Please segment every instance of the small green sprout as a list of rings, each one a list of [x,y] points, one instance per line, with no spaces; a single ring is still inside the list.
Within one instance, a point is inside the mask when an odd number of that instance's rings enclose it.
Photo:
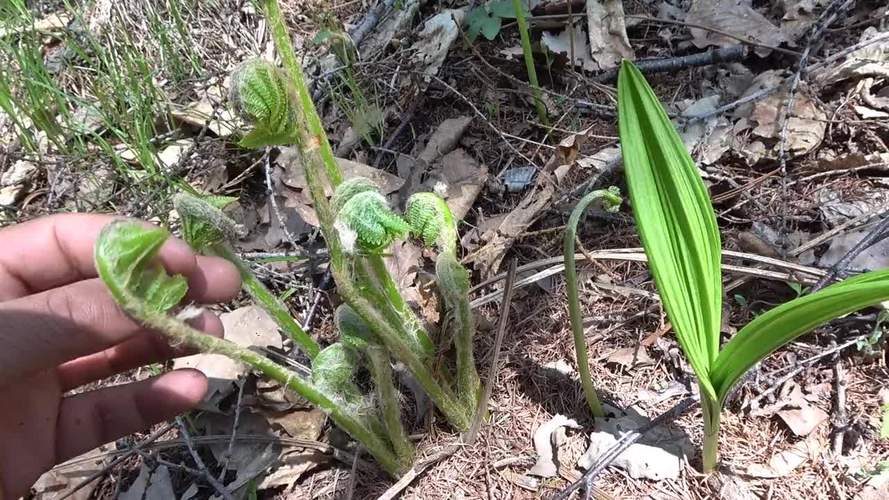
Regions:
[[[622,201],[619,188],[611,186],[609,189],[592,191],[580,200],[570,215],[565,234],[563,249],[570,321],[574,341],[579,373],[584,394],[591,412],[596,417],[604,417],[605,415],[593,384],[589,366],[589,360],[583,328],[583,320],[580,308],[575,257],[575,246],[577,226],[586,209],[594,202],[599,202],[606,212],[615,212],[619,210]]]
[[[830,320],[889,299],[889,270],[871,272],[840,282],[815,293],[806,294],[763,313],[739,330],[724,346],[720,347],[720,330],[722,309],[721,252],[720,236],[709,194],[692,159],[658,99],[637,68],[630,61],[623,61],[618,80],[619,128],[625,172],[636,223],[654,280],[680,345],[699,380],[704,423],[703,470],[711,473],[717,466],[720,413],[734,386],[749,369],[777,349]]]

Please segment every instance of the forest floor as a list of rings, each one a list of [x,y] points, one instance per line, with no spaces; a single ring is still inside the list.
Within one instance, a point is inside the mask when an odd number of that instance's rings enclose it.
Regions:
[[[442,181],[460,223],[461,256],[473,273],[472,299],[477,313],[476,358],[483,379],[487,379],[505,269],[513,259],[520,268],[487,419],[471,447],[435,415],[419,416],[410,430],[417,439],[418,461],[436,459],[400,492],[401,498],[546,498],[581,477],[578,461],[595,433],[634,429],[698,392],[693,373],[679,348],[648,271],[628,202],[616,213],[592,212],[577,231],[588,259],[579,263],[584,324],[595,385],[614,412],[628,412],[613,425],[593,422],[578,379],[561,265],[563,230],[574,203],[592,188],[625,187],[618,145],[615,68],[624,56],[640,64],[698,164],[716,210],[724,251],[724,340],[761,312],[806,293],[828,271],[840,277],[889,266],[889,240],[881,240],[838,268],[836,264],[889,214],[889,8],[884,1],[774,0],[525,0],[547,124],[537,116],[516,26],[501,0],[474,9],[452,1],[282,0],[292,40],[313,82],[315,101],[346,175],[376,179],[395,206]],[[275,58],[274,46],[259,7],[245,0],[80,1],[33,0],[4,16],[0,31],[0,213],[3,226],[55,212],[96,211],[139,217],[176,229],[170,198],[186,183],[201,191],[238,197],[233,216],[249,230],[235,248],[323,345],[336,339],[331,312],[340,301],[325,275],[326,253],[305,183],[292,150],[247,151],[236,146],[243,124],[228,108],[229,72],[249,57]],[[643,436],[634,456],[624,456],[595,479],[592,495],[598,498],[889,498],[889,399],[885,309],[873,308],[844,317],[796,340],[758,365],[723,411],[719,474],[701,475],[702,419],[698,406]],[[34,485],[34,498],[224,498],[205,476],[218,477],[233,498],[377,498],[394,486],[388,478],[316,409],[239,367],[192,357],[127,373],[103,384],[146,378],[173,367],[199,366],[214,378],[213,394],[186,418],[116,442],[54,469]],[[439,320],[438,303],[429,286],[433,263],[417,246],[398,242],[387,259],[406,295],[428,321]],[[292,348],[244,297],[218,308],[231,336],[262,347]],[[349,32],[358,58],[345,66],[334,54],[340,32]],[[533,467],[541,452],[557,466],[547,473]],[[189,446],[204,459],[195,464]]]

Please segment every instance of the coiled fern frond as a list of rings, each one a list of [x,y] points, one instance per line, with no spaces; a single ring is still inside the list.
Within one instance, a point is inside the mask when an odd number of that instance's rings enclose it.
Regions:
[[[241,147],[255,149],[268,146],[293,144],[297,142],[297,117],[296,113],[297,101],[295,92],[283,71],[268,61],[257,59],[252,59],[242,63],[232,72],[230,98],[234,110],[255,128],[243,137],[239,143]]]
[[[378,192],[378,186],[369,179],[362,177],[356,177],[343,182],[337,187],[335,192],[331,199],[331,210],[336,214],[341,210],[347,201],[357,194],[363,192]]]
[[[358,250],[372,254],[378,253],[390,245],[394,239],[403,237],[408,233],[410,228],[404,220],[390,209],[384,196],[378,192],[376,185],[364,178],[355,178],[342,183],[337,189],[332,202],[335,212],[335,225],[344,249],[348,253],[354,253]]]
[[[452,214],[444,199],[435,193],[424,192],[412,195],[408,200],[405,213],[406,219],[412,233],[425,244],[429,246],[436,245],[443,252],[456,252],[457,228]]]

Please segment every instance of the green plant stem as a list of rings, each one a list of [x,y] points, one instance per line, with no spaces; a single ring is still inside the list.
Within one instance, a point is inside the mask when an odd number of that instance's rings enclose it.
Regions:
[[[474,415],[476,407],[480,382],[474,359],[473,339],[475,330],[474,318],[469,301],[469,288],[468,273],[452,252],[445,252],[439,255],[436,264],[437,279],[440,290],[448,308],[452,314],[452,319],[455,324],[454,332],[454,342],[456,354],[457,370],[457,384],[458,394],[470,412]]]
[[[720,425],[721,405],[718,401],[713,400],[706,396],[702,387],[700,393],[702,396],[701,402],[704,424],[704,430],[702,456],[703,470],[705,474],[711,473],[715,471],[718,465],[718,442]]]
[[[362,444],[374,457],[386,471],[396,477],[404,471],[404,467],[383,440],[363,423],[361,419],[351,413],[297,374],[255,352],[228,341],[205,334],[164,313],[148,310],[140,299],[125,289],[121,289],[106,281],[117,301],[126,311],[145,325],[168,336],[174,341],[186,344],[204,353],[220,354],[242,362],[261,372],[266,376],[283,384],[329,415],[334,422]]]
[[[208,251],[227,260],[235,265],[238,270],[242,280],[242,287],[269,314],[284,331],[306,354],[310,359],[314,359],[320,351],[320,346],[294,319],[287,308],[253,273],[245,262],[225,243],[221,243],[212,246]]]
[[[413,456],[414,448],[405,431],[401,419],[401,410],[388,355],[382,346],[371,346],[365,351],[370,362],[370,371],[377,391],[385,429],[396,455],[403,464],[408,464]]]
[[[321,170],[307,164],[305,169],[307,182],[324,237],[329,249],[331,271],[341,296],[372,329],[395,358],[404,363],[450,423],[459,429],[464,430],[468,428],[471,417],[449,389],[439,384],[424,362],[403,339],[403,335],[359,290],[350,278],[346,259],[340,242],[333,225],[333,216],[319,177]]]
[[[409,328],[408,322],[390,301],[388,290],[382,284],[382,280],[377,274],[377,269],[366,258],[353,258],[352,263],[354,267],[354,277],[350,280],[355,284],[359,294],[367,300],[383,315],[390,326],[398,332],[399,337],[424,363],[432,353],[431,347],[426,349],[416,335]],[[385,277],[389,276],[387,271]]]
[[[602,197],[602,193],[598,191],[593,191],[582,198],[571,213],[564,237],[564,259],[570,322],[574,340],[578,369],[584,393],[591,412],[594,417],[605,417],[604,412],[593,384],[589,364],[589,357],[583,330],[583,323],[579,299],[575,255],[575,245],[577,225],[586,208],[594,201]]]
[[[520,0],[512,0],[513,6],[520,35],[524,59],[529,80],[532,90],[532,94],[538,118],[543,125],[548,125],[548,116],[543,102],[534,62],[528,26]]]
[[[410,335],[411,341],[417,344],[419,348],[418,354],[425,359],[432,355],[434,347],[428,333],[415,313],[402,296],[390,273],[386,268],[383,258],[379,255],[371,255],[364,258],[369,264],[373,277],[383,288],[389,301],[399,317],[400,322],[404,325]]]
[[[323,125],[312,100],[303,71],[296,57],[286,25],[277,0],[262,0],[267,20],[270,27],[275,44],[284,66],[295,86],[303,113],[299,117],[304,126],[299,128],[301,137],[296,138],[300,147],[303,151],[303,161],[308,160],[306,167],[313,166],[323,168],[332,187],[335,187],[342,182],[342,175],[331,148]]]

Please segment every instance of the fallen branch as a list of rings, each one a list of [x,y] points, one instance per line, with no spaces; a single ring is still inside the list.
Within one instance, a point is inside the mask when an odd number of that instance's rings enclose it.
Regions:
[[[829,268],[824,276],[813,287],[812,292],[822,289],[841,273],[845,271],[856,257],[869,248],[889,236],[889,217],[885,217],[863,238],[855,245],[840,259],[835,264]]]
[[[646,75],[661,73],[674,72],[690,67],[696,67],[742,60],[748,55],[748,48],[744,45],[737,45],[683,56],[635,61],[636,65],[641,72]],[[612,82],[617,79],[619,68],[615,67],[593,77],[593,80],[602,83]]]

